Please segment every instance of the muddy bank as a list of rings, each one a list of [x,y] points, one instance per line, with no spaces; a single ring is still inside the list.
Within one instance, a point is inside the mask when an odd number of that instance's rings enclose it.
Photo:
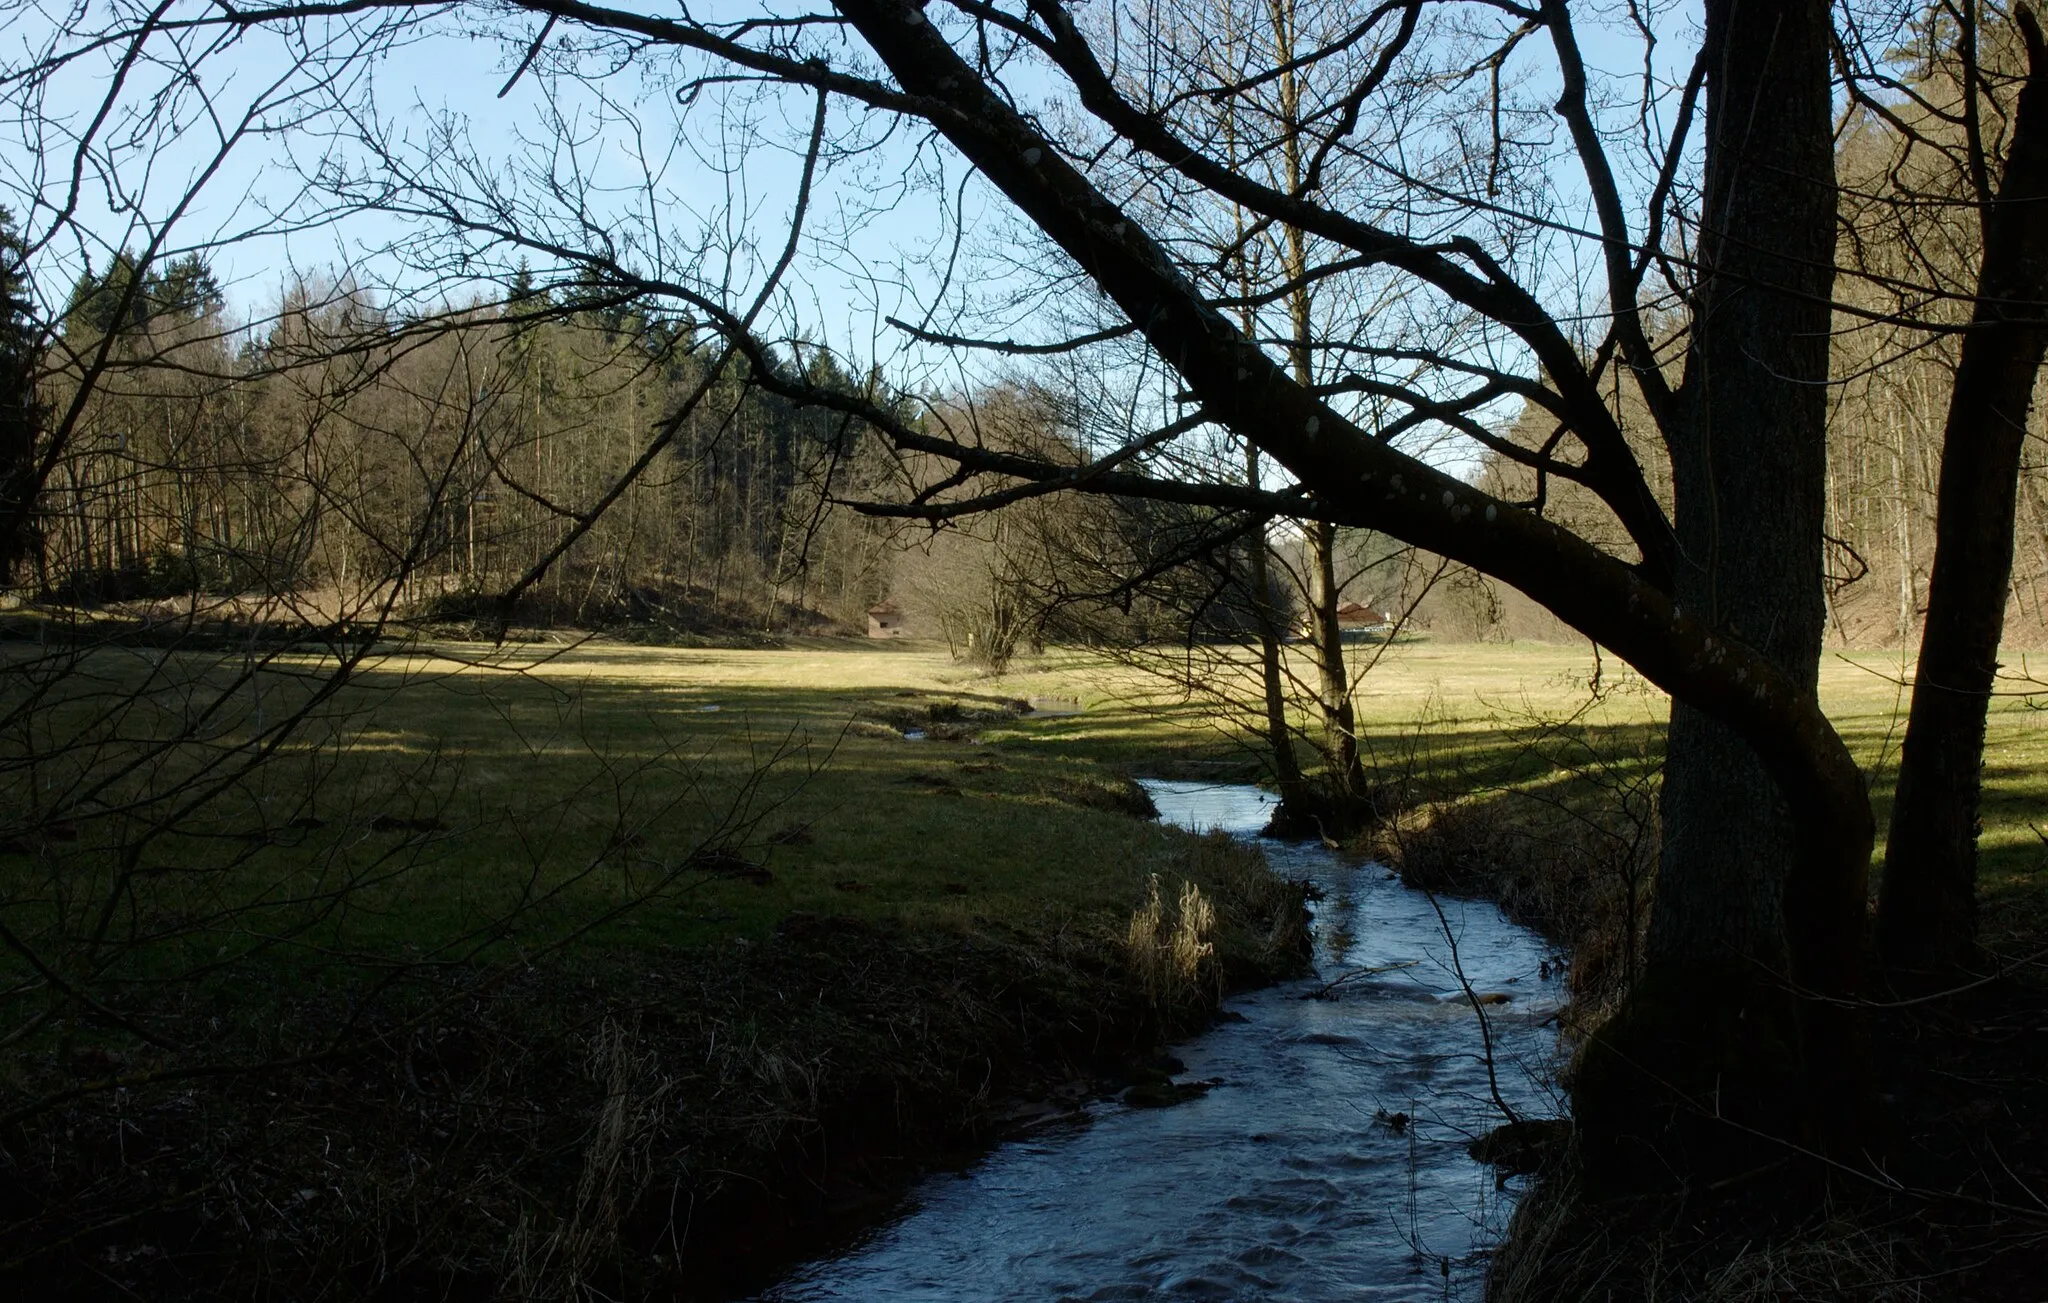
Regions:
[[[297,1064],[286,1062],[350,1016],[353,993],[304,992],[260,1012],[195,1005],[171,1032],[241,1045],[243,1061],[276,1061],[267,1071],[110,1091],[22,1122],[3,1138],[0,1268],[44,1297],[100,1298],[123,1290],[151,1298],[565,1298],[585,1284],[616,1296],[717,1297],[757,1284],[779,1264],[882,1212],[913,1177],[1071,1104],[1166,1040],[1207,1024],[1225,991],[1271,980],[1300,962],[1302,894],[1270,875],[1259,858],[1221,839],[1192,839],[1180,866],[1214,907],[1213,951],[1186,973],[1136,958],[1128,919],[1049,919],[1043,928],[902,929],[819,915],[792,915],[767,939],[613,965],[558,966],[487,987],[460,973],[439,973],[377,1015],[376,1050]],[[12,1094],[149,1073],[150,1050],[77,1043],[18,1065]]]

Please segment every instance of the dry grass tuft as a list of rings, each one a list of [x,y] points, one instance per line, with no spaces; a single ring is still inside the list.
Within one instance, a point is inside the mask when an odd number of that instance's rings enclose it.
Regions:
[[[1148,898],[1132,913],[1124,942],[1132,970],[1150,1001],[1161,1006],[1176,1006],[1211,990],[1220,991],[1221,971],[1212,961],[1216,947],[1210,938],[1216,927],[1216,911],[1194,883],[1183,881],[1176,904],[1169,910],[1162,898],[1158,874],[1150,875]]]
[[[608,1018],[589,1040],[586,1073],[605,1092],[591,1123],[569,1216],[542,1233],[531,1210],[523,1217],[508,1245],[506,1279],[515,1297],[527,1300],[560,1300],[576,1303],[610,1298],[598,1283],[614,1275],[627,1217],[655,1178],[648,1141],[659,1133],[672,1083],[659,1074],[653,1056],[640,1048],[637,1033]]]

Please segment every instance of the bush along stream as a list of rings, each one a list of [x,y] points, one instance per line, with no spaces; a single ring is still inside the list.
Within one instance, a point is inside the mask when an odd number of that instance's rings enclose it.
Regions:
[[[1478,1298],[1488,1249],[1505,1226],[1515,1149],[1497,1131],[1510,1116],[1524,1120],[1518,1140],[1562,1110],[1547,1090],[1561,993],[1542,940],[1486,902],[1435,898],[1399,883],[1383,866],[1309,844],[1263,843],[1274,869],[1321,895],[1312,930],[1316,973],[1228,1000],[1217,1028],[1172,1050],[1121,1094],[1096,1097],[1062,1123],[1004,1144],[970,1168],[923,1182],[903,1214],[836,1255],[801,1268],[760,1296],[775,1303],[838,1299],[938,1300],[1219,1298],[1356,1299]],[[1267,822],[1272,797],[1248,786],[1147,782],[1164,820],[1249,840]]]

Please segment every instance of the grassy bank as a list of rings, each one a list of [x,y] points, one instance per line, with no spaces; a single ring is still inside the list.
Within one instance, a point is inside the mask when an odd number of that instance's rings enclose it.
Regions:
[[[1376,849],[1430,885],[1497,896],[1522,916],[1567,938],[1588,924],[1604,928],[1632,882],[1645,906],[1656,845],[1655,795],[1668,699],[1611,658],[1597,665],[1589,650],[1540,645],[1473,646],[1419,644],[1398,649],[1368,677],[1361,701],[1363,726],[1382,774],[1400,784],[1408,800],[1399,820],[1376,835]],[[2048,693],[2032,693],[2016,678],[2010,690],[1993,701],[1987,724],[1980,850],[1980,900],[1987,943],[1996,951],[2026,951],[2048,925],[2048,783]],[[1868,777],[1880,831],[1888,820],[1909,698],[1910,660],[1895,652],[1830,653],[1821,670],[1822,703]],[[2037,658],[2016,651],[2008,656],[2017,675]],[[1619,937],[1593,937],[1586,944],[1619,948]]]
[[[1892,1131],[1885,1178],[1865,1181],[1845,1173],[1823,1198],[1780,1163],[1724,1190],[1690,1192],[1686,1197],[1587,1204],[1577,1196],[1568,1164],[1552,1169],[1519,1213],[1496,1266],[1492,1295],[1501,1300],[1682,1298],[1732,1303],[1778,1300],[2035,1300],[2048,1267],[2048,1219],[2035,1196],[2048,1175],[2048,1091],[2040,1071],[2048,976],[2040,957],[2048,938],[2048,734],[2029,683],[2018,679],[1990,708],[1985,758],[1980,873],[1982,933],[1996,978],[1939,1001],[1873,1008],[1870,1028]],[[1425,719],[1424,734],[1402,752],[1410,804],[1378,836],[1378,850],[1424,886],[1496,898],[1568,948],[1573,1001],[1563,1024],[1575,1036],[1595,1026],[1629,985],[1654,874],[1661,697],[1625,677],[1589,689],[1590,657],[1526,648],[1493,655],[1476,674],[1448,647],[1406,660],[1412,680],[1389,677],[1379,685],[1404,703],[1378,715],[1391,737]],[[1888,817],[1909,695],[1901,683],[1910,665],[1895,654],[1834,655],[1822,668],[1823,702],[1869,776],[1881,831]],[[1478,692],[1435,691],[1418,669],[1441,656],[1443,684],[1473,683]],[[1503,692],[1498,678],[1518,666],[1520,682]]]
[[[1298,962],[1301,899],[1243,848],[1158,827],[1127,773],[1049,740],[1016,685],[978,681],[932,651],[821,644],[774,652],[585,647],[541,660],[458,646],[367,662],[294,744],[209,801],[145,837],[123,818],[46,821],[0,854],[9,932],[6,1172],[0,1266],[59,1295],[356,1297],[368,1293],[540,1297],[659,1291],[714,1296],[850,1218],[870,1215],[921,1167],[1068,1108],[1162,1040],[1203,1025],[1224,989],[1264,980]],[[131,808],[206,771],[231,734],[311,699],[317,662],[280,658],[246,684],[221,660],[101,652],[49,678],[40,711],[86,742],[52,751],[37,778]],[[210,740],[124,768],[106,700],[158,705],[202,698],[224,679],[244,715]],[[1206,930],[1180,926],[1183,883],[1214,909]],[[1157,880],[1167,909],[1138,932]],[[1087,695],[1087,675],[1060,671],[1063,693]]]

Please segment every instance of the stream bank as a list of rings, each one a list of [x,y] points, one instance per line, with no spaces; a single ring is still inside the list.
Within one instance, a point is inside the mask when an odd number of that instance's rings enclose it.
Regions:
[[[762,936],[643,952],[557,957],[506,977],[452,967],[422,970],[422,987],[363,1024],[374,1049],[164,1090],[95,1092],[0,1135],[0,1279],[46,1299],[405,1298],[725,1298],[760,1286],[791,1262],[882,1216],[921,1173],[970,1161],[992,1140],[1067,1114],[1104,1082],[1130,1074],[1156,1045],[1207,1025],[1225,992],[1272,981],[1299,968],[1303,892],[1273,876],[1258,853],[1226,839],[1183,837],[1158,862],[1169,903],[1183,881],[1199,883],[1213,917],[1200,970],[1164,987],[1133,967],[1127,924],[1143,893],[1108,911],[1046,899],[1042,915],[920,923],[797,911]],[[196,996],[157,1026],[255,1056],[264,1052],[221,1002]],[[292,1027],[331,1028],[362,1017],[354,989],[309,986],[274,1014]],[[148,1069],[130,1054],[88,1043],[60,1061],[17,1061],[58,1081]]]
[[[901,1216],[840,1253],[806,1266],[762,1296],[777,1303],[880,1299],[959,1303],[1016,1299],[1286,1298],[1306,1300],[1478,1298],[1489,1251],[1514,1200],[1465,1150],[1501,1119],[1501,1102],[1530,1118],[1555,1112],[1546,1089],[1560,992],[1542,938],[1508,921],[1489,902],[1437,899],[1399,883],[1382,865],[1308,843],[1263,845],[1277,872],[1316,886],[1315,976],[1272,985],[1225,1002],[1223,1022],[1174,1050],[1182,1080],[1209,1086],[1174,1108],[1141,1108],[1117,1097],[1095,1097],[1073,1124],[1002,1145],[958,1176],[924,1181]],[[1249,839],[1265,824],[1272,797],[1235,785],[1147,782],[1165,820]]]
[[[779,1120],[774,1144],[743,1136],[724,1160],[694,1164],[704,1175],[667,1296],[707,1300],[740,1297],[764,1286],[806,1257],[833,1250],[873,1228],[926,1173],[964,1169],[1000,1140],[1070,1123],[1098,1095],[1158,1079],[1158,1047],[1211,1025],[1226,996],[1294,976],[1303,966],[1306,931],[1302,888],[1274,876],[1258,853],[1225,838],[1192,839],[1180,873],[1168,875],[1169,931],[1173,891],[1197,880],[1213,913],[1212,951],[1186,980],[1165,983],[1133,961],[1131,937],[1100,927],[888,933],[850,919],[796,918],[751,962],[771,987],[800,986],[806,1055],[817,1067],[806,1106]]]

